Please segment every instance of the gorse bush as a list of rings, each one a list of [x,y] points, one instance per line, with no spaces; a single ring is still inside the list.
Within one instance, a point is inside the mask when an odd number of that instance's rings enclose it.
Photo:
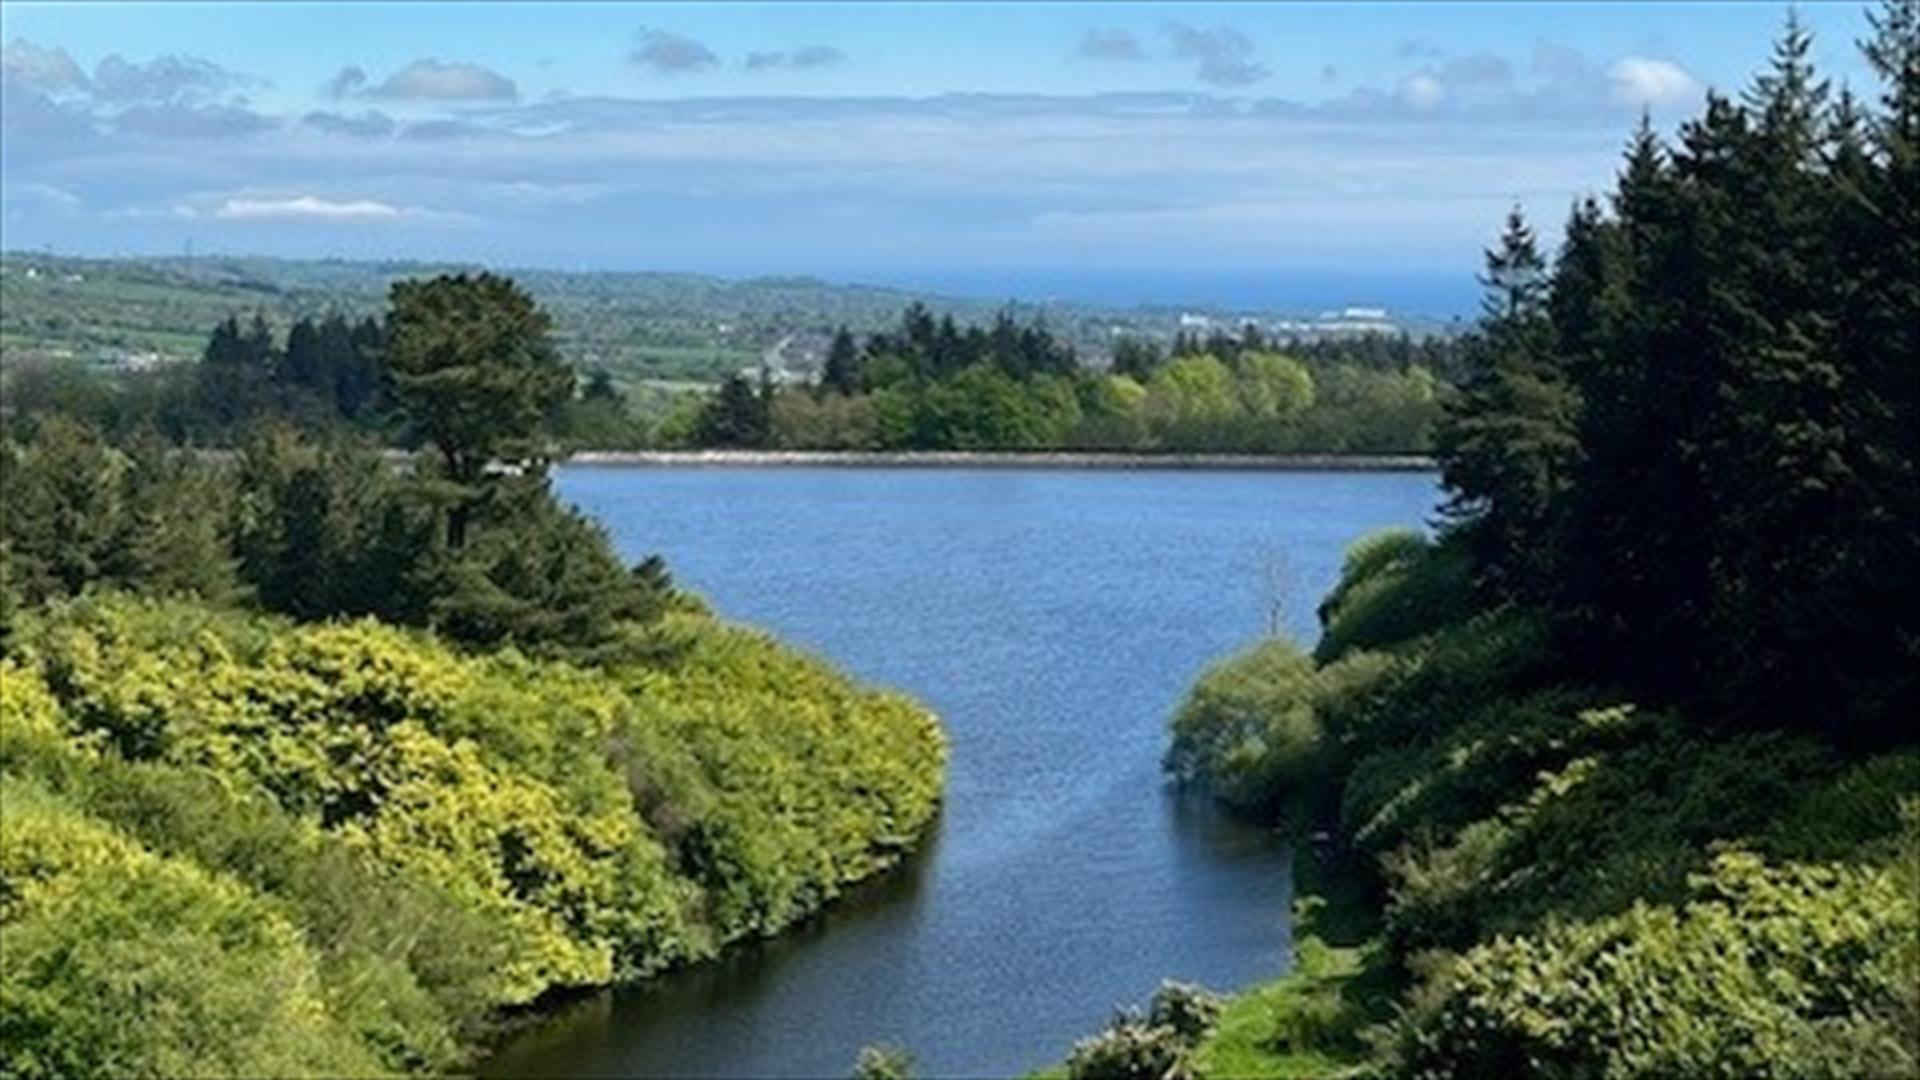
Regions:
[[[1179,1039],[1191,1044],[1196,1043],[1218,1025],[1222,1004],[1218,996],[1196,985],[1167,980],[1162,983],[1149,1002],[1145,1021],[1152,1026],[1170,1028]]]
[[[1101,1032],[1077,1042],[1067,1060],[1068,1080],[1194,1080],[1195,1075],[1188,1062],[1187,1048],[1170,1027],[1151,1026],[1136,1016],[1122,1015]]]
[[[418,634],[368,622],[306,627],[170,602],[100,595],[40,610],[16,627],[0,688],[0,767],[9,779],[48,790],[49,804],[147,857],[203,874],[282,920],[312,971],[314,1010],[358,1048],[326,1071],[441,1069],[457,1061],[494,1007],[528,1001],[553,988],[609,983],[710,956],[726,941],[775,932],[901,856],[936,809],[944,747],[933,719],[903,699],[857,690],[819,664],[699,616],[669,616],[681,660],[589,670],[506,652],[468,658]],[[45,969],[33,993],[83,1001],[105,969]],[[16,859],[0,879],[0,895],[15,898],[34,872]]]
[[[1065,1067],[1070,1080],[1192,1080],[1197,1076],[1192,1055],[1198,1044],[1218,1026],[1222,1004],[1217,996],[1198,986],[1167,980],[1157,989],[1145,1011],[1119,1009],[1106,1029],[1075,1044]]]
[[[131,1075],[326,1076],[378,1072],[382,1065],[355,1033],[328,1011],[317,959],[298,928],[260,894],[184,860],[162,858],[17,777],[0,790],[6,828],[0,831],[0,929],[6,941],[6,963],[0,966],[0,1071],[20,1078]]]
[[[119,448],[60,416],[29,416],[27,442],[0,442],[0,774],[6,800],[0,820],[0,1076],[327,1076],[459,1071],[498,1012],[557,990],[635,979],[709,957],[728,942],[777,932],[901,857],[937,810],[945,746],[934,719],[909,701],[859,689],[821,664],[713,620],[675,590],[658,558],[626,567],[599,526],[555,500],[545,473],[544,419],[568,398],[573,378],[546,338],[547,318],[511,281],[485,274],[396,284],[389,327],[357,351],[343,322],[297,328],[283,372],[348,416],[373,406],[372,363],[383,361],[402,419],[432,450],[392,461],[353,441],[308,442],[284,430],[254,430],[235,456],[200,455],[141,439]],[[270,404],[271,337],[227,322],[216,336],[198,388],[239,387],[231,397],[203,394],[229,439]]]
[[[1694,881],[1692,898],[1678,907],[1638,904],[1622,914],[1475,947],[1415,997],[1414,1010],[1394,1026],[1390,1064],[1397,1076],[1702,1076],[1912,1075],[1920,1064],[1913,1037],[1920,1014],[1920,913],[1913,901],[1920,863],[1884,867],[1814,864],[1771,865],[1748,853],[1727,853]]]
[[[853,1080],[913,1080],[913,1060],[911,1055],[898,1047],[879,1045],[868,1045],[862,1047],[858,1053],[852,1075]]]

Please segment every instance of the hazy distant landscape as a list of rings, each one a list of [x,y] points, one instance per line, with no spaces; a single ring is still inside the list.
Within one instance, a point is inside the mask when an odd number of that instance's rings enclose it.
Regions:
[[[1241,308],[1205,304],[1111,307],[1041,300],[1011,292],[1004,296],[952,296],[871,285],[837,284],[811,278],[769,277],[732,280],[694,274],[506,269],[555,314],[555,344],[580,369],[604,368],[622,382],[669,381],[712,382],[758,364],[785,339],[802,338],[794,359],[807,358],[806,341],[825,338],[839,325],[865,335],[892,326],[907,305],[918,300],[936,313],[982,323],[1005,309],[1024,319],[1037,315],[1089,357],[1110,357],[1115,339],[1130,334],[1169,344],[1178,332],[1235,331],[1252,319],[1281,336],[1321,337],[1369,333],[1425,335],[1458,332],[1457,319],[1387,310],[1362,298],[1330,311],[1289,305],[1278,295],[1269,307]],[[0,359],[73,359],[100,367],[168,363],[199,358],[211,327],[224,318],[262,313],[281,330],[296,318],[339,312],[354,319],[381,311],[392,280],[466,269],[465,265],[208,256],[98,259],[13,251],[0,254]]]

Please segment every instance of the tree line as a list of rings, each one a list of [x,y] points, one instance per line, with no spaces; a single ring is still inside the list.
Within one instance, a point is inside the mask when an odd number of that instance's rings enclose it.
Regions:
[[[144,591],[191,594],[216,604],[248,597],[266,609],[304,619],[367,615],[398,624],[428,626],[459,642],[586,657],[627,647],[670,599],[669,580],[659,559],[625,567],[598,525],[554,499],[547,476],[554,411],[574,395],[574,376],[551,345],[549,317],[509,279],[483,273],[395,283],[376,351],[354,345],[354,332],[335,320],[296,325],[287,351],[276,350],[260,321],[244,332],[231,319],[217,329],[193,384],[224,404],[296,388],[310,400],[377,411],[426,449],[396,462],[380,454],[378,439],[331,423],[308,435],[285,413],[231,414],[233,425],[247,422],[232,453],[184,452],[149,426],[123,437],[61,412],[10,416],[0,455],[8,512],[0,527],[0,597],[10,607],[31,606],[99,584]]]
[[[1104,371],[1082,365],[1069,345],[1053,336],[1039,319],[1023,325],[1004,312],[988,326],[963,326],[914,304],[903,313],[898,329],[858,339],[843,327],[834,334],[816,383],[800,387],[739,374],[725,381],[711,398],[664,424],[660,439],[668,445],[816,449],[1203,451],[1270,453],[1419,452],[1426,450],[1445,388],[1429,363],[1445,361],[1447,345],[1388,338],[1282,345],[1250,327],[1240,335],[1178,339],[1170,352],[1141,337],[1122,337]]]
[[[1024,324],[1003,310],[987,325],[964,325],[915,303],[904,310],[897,328],[859,338],[843,326],[834,333],[817,378],[809,386],[774,382],[770,372],[734,374],[709,392],[656,392],[639,399],[597,368],[545,405],[542,432],[561,448],[625,449],[659,446],[696,448],[1179,451],[1359,453],[1426,452],[1459,351],[1451,338],[1376,334],[1317,340],[1276,339],[1250,324],[1237,333],[1179,334],[1166,349],[1145,336],[1123,335],[1103,371],[1090,367],[1038,317]],[[118,440],[145,432],[179,445],[234,447],[262,424],[286,424],[318,437],[345,431],[409,450],[433,441],[394,396],[388,322],[370,317],[354,322],[337,313],[298,319],[280,336],[258,312],[248,321],[232,314],[214,326],[198,363],[101,377],[65,364],[23,364],[6,371],[6,413],[18,419],[54,413],[76,417]]]
[[[1911,716],[1920,651],[1920,487],[1915,440],[1920,428],[1920,96],[1910,4],[1890,5],[1864,54],[1884,84],[1877,110],[1819,76],[1809,61],[1811,36],[1795,22],[1777,46],[1771,66],[1739,99],[1715,93],[1670,143],[1642,123],[1609,199],[1583,198],[1571,209],[1562,246],[1550,265],[1517,209],[1486,263],[1486,314],[1464,348],[1462,382],[1435,434],[1454,528],[1472,551],[1480,584],[1493,595],[1539,605],[1611,677],[1655,699],[1697,701],[1711,714],[1816,727],[1868,741],[1892,736],[1894,717]]]

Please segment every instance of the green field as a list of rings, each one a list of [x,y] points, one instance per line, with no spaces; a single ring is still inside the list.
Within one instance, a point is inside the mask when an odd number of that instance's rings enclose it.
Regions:
[[[233,314],[245,319],[257,313],[279,332],[299,318],[338,311],[356,319],[383,313],[389,284],[401,278],[478,268],[451,264],[231,257],[96,259],[23,252],[0,253],[0,359],[74,360],[109,365],[198,358],[213,325]],[[945,297],[877,286],[836,284],[810,278],[776,277],[730,280],[694,274],[507,269],[555,319],[555,338],[564,356],[580,370],[605,368],[623,385],[652,380],[710,383],[757,363],[766,350],[792,333],[825,333],[842,324],[860,335],[895,328],[905,307],[916,301],[964,323],[988,321],[1006,305],[1000,300]],[[1021,320],[1042,315],[1051,331],[1071,342],[1081,356],[1105,355],[1117,331],[1170,340],[1181,312],[1157,308],[1118,309],[1050,302],[1011,305]],[[1403,327],[1418,336],[1435,328],[1410,322]],[[1238,326],[1232,315],[1221,313],[1221,325]]]

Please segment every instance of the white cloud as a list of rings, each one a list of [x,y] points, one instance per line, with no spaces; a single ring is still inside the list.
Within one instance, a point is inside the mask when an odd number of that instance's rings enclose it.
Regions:
[[[1685,103],[1701,94],[1702,86],[1691,74],[1674,62],[1651,57],[1629,56],[1616,61],[1608,70],[1611,97],[1617,104],[1635,106],[1659,106]]]
[[[387,203],[371,200],[332,201],[311,195],[278,199],[228,198],[213,213],[213,217],[229,220],[286,220],[332,223],[357,223],[395,220],[407,215],[407,211]]]
[[[1439,79],[1429,74],[1419,74],[1410,77],[1403,81],[1399,89],[1399,96],[1408,107],[1421,111],[1426,111],[1434,108],[1441,104],[1445,97],[1445,89]]]
[[[416,60],[391,74],[384,82],[368,91],[374,97],[395,100],[455,102],[460,101],[511,101],[518,97],[518,88],[512,79],[479,65],[465,62],[445,62],[432,58]],[[350,92],[356,84],[351,77],[358,69],[346,68],[329,85],[338,93]]]
[[[20,184],[9,184],[4,187],[0,200],[10,205],[25,201],[51,207],[67,213],[78,211],[82,205],[82,198],[70,191],[55,184],[36,182]]]
[[[0,83],[11,89],[15,87],[52,94],[84,92],[90,88],[90,80],[64,49],[58,47],[44,48],[17,37],[0,51]]]

